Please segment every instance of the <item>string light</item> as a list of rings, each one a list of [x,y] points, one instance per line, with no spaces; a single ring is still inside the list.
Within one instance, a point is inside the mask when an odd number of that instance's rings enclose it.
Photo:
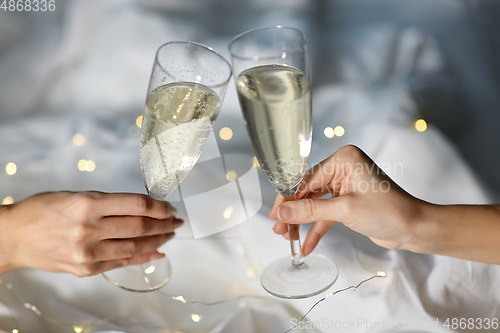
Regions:
[[[336,126],[334,129],[334,133],[335,135],[340,137],[344,135],[345,133],[345,129],[341,126]]]
[[[226,208],[223,214],[223,215],[225,219],[230,219],[232,214],[234,210],[235,209],[231,206],[230,206]]]
[[[72,139],[73,144],[77,146],[84,146],[86,143],[86,139],[82,134],[78,133],[74,135]]]
[[[328,138],[333,138],[335,136],[335,132],[333,128],[331,127],[326,127],[324,130],[324,135]]]
[[[418,132],[422,132],[426,131],[427,127],[427,125],[426,121],[422,119],[418,119],[415,123],[415,127]]]
[[[137,127],[142,128],[143,116],[141,115],[137,117],[135,123]]]
[[[226,173],[226,179],[231,182],[232,181],[234,181],[237,177],[237,173],[235,171],[231,170]]]
[[[84,159],[80,159],[82,160],[79,160],[77,166],[80,171],[86,171],[86,162],[88,162]]]
[[[378,271],[377,274],[360,282],[356,285],[354,287],[354,285],[341,289],[338,290],[332,293],[329,293],[314,304],[302,317],[296,324],[296,325],[291,328],[284,333],[292,332],[291,331],[296,329],[303,321],[308,314],[320,303],[324,301],[328,298],[337,294],[344,291],[351,289],[354,291],[360,286],[365,283],[375,278],[380,277],[386,277],[386,273],[382,271]]]
[[[226,140],[226,141],[231,139],[233,135],[233,131],[228,127],[225,127],[220,130],[219,134],[222,140]]]
[[[26,303],[24,304],[25,308],[30,309],[34,312],[39,316],[43,315],[42,314],[40,310],[35,306],[30,304],[31,303]]]
[[[88,160],[86,164],[86,170],[87,172],[91,172],[95,170],[96,166],[95,162],[91,160]]]
[[[94,171],[96,167],[96,163],[92,160],[88,160],[83,159],[79,160],[77,165],[79,170],[83,172],[85,171],[90,172]]]
[[[203,316],[196,314],[191,314],[191,318],[193,322],[199,322],[202,318]]]
[[[90,330],[94,326],[100,323],[121,320],[127,320],[134,325],[135,329],[141,327],[147,330],[148,326],[146,324],[142,324],[136,319],[128,317],[111,316],[94,321],[89,323],[84,326],[79,326],[57,320],[49,316],[44,314],[35,306],[28,303],[24,303],[24,307],[34,312],[39,316],[44,318],[52,323],[60,326],[71,327],[75,333],[79,333]],[[237,301],[240,308],[244,308],[246,304],[241,298],[269,299],[271,296],[247,295],[242,295],[229,299],[208,303],[209,302],[193,301],[187,302],[183,296],[170,296],[159,290],[157,291],[161,294],[170,297],[171,299],[179,301],[185,304],[199,304],[207,306],[212,306]],[[292,328],[284,333],[287,333],[297,328],[303,321],[308,314],[320,303],[328,298],[337,294],[351,289],[354,291],[363,284],[377,277],[385,277],[388,275],[383,271],[379,271],[377,274],[358,283],[359,284],[347,287],[328,294],[315,303],[313,305]],[[190,315],[192,322],[198,322],[202,320],[204,316],[194,313]],[[18,302],[20,302],[11,290],[13,286],[11,283],[7,283],[6,287],[9,291],[12,299]],[[12,329],[12,333],[19,332],[17,329]],[[155,325],[154,327],[157,329],[162,327]],[[6,303],[6,304],[10,312],[10,306]],[[182,331],[176,331],[178,333],[182,333]]]
[[[173,299],[181,302],[185,304],[186,302],[186,301],[183,296],[176,296],[178,297],[173,297]]]
[[[10,196],[5,197],[2,201],[2,205],[10,205],[14,203],[14,199]]]
[[[16,174],[17,170],[17,167],[15,163],[11,162],[10,162],[6,164],[5,170],[8,175],[12,175]]]
[[[123,329],[127,327],[127,323],[135,328],[141,328],[147,330],[149,326],[137,319],[129,316],[123,316],[112,315],[105,318],[99,318],[93,321],[89,322],[82,326],[75,325],[66,321],[61,321],[51,317],[43,313],[34,305],[22,302],[17,296],[13,289],[13,284],[0,279],[0,288],[5,287],[10,296],[10,299],[27,309],[33,312],[47,321],[62,327],[72,328],[75,333],[91,331],[93,327],[101,323],[108,322],[121,322]],[[248,298],[259,299],[263,300],[274,299],[273,297],[254,294],[240,295],[227,299],[211,302],[205,302],[196,300],[192,301],[188,301],[181,295],[176,296],[170,295],[161,290],[154,291],[173,300],[186,304],[199,304],[205,306],[214,306],[226,303],[235,302],[241,308],[245,307],[246,303],[243,299]],[[297,322],[296,326],[286,332],[296,329],[304,319],[319,303],[336,294],[351,289],[354,291],[363,284],[377,277],[385,277],[388,275],[383,271],[378,271],[375,275],[360,282],[356,285],[341,289],[327,295],[315,303],[305,314],[300,321]],[[250,278],[255,275],[255,267],[249,262],[247,257],[247,277]],[[203,316],[193,312],[190,319],[194,322],[198,322],[202,320]],[[236,249],[240,254],[245,254],[245,249],[240,243]],[[164,328],[171,332],[171,326],[161,326],[155,325],[154,329]],[[15,318],[9,304],[4,302],[11,313],[12,318],[15,323]],[[175,330],[174,332],[182,333],[182,331]],[[230,207],[231,213],[234,209]]]

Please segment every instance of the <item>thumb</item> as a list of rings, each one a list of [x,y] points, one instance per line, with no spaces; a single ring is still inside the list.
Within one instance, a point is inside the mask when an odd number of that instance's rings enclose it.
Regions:
[[[293,201],[288,201],[281,204],[277,209],[278,220],[288,224],[301,224],[324,220],[329,221],[343,221],[347,213],[346,204],[348,195],[327,199],[312,199],[310,198]]]

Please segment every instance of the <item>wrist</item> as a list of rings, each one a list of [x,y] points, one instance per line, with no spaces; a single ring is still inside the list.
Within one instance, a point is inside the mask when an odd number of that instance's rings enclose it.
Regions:
[[[443,206],[437,205],[414,198],[414,202],[412,206],[411,213],[406,221],[406,240],[403,244],[403,248],[410,251],[418,253],[429,254],[437,253],[446,238],[446,231],[442,224],[436,223],[435,218],[439,213]]]

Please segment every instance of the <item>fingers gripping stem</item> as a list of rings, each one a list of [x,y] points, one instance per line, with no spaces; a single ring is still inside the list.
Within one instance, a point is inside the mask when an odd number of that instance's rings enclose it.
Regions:
[[[292,262],[293,266],[297,267],[303,265],[303,255],[301,245],[299,230],[300,225],[296,224],[288,224],[288,229],[291,249],[292,257]],[[294,201],[294,195],[290,195],[285,197],[285,201]]]

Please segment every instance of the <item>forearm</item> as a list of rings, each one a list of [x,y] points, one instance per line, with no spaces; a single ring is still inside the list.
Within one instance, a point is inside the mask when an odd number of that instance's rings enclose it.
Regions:
[[[415,222],[414,236],[411,242],[405,246],[409,250],[422,253],[430,253],[449,256],[464,259],[494,264],[500,264],[500,205],[439,205],[427,204],[419,221]]]

